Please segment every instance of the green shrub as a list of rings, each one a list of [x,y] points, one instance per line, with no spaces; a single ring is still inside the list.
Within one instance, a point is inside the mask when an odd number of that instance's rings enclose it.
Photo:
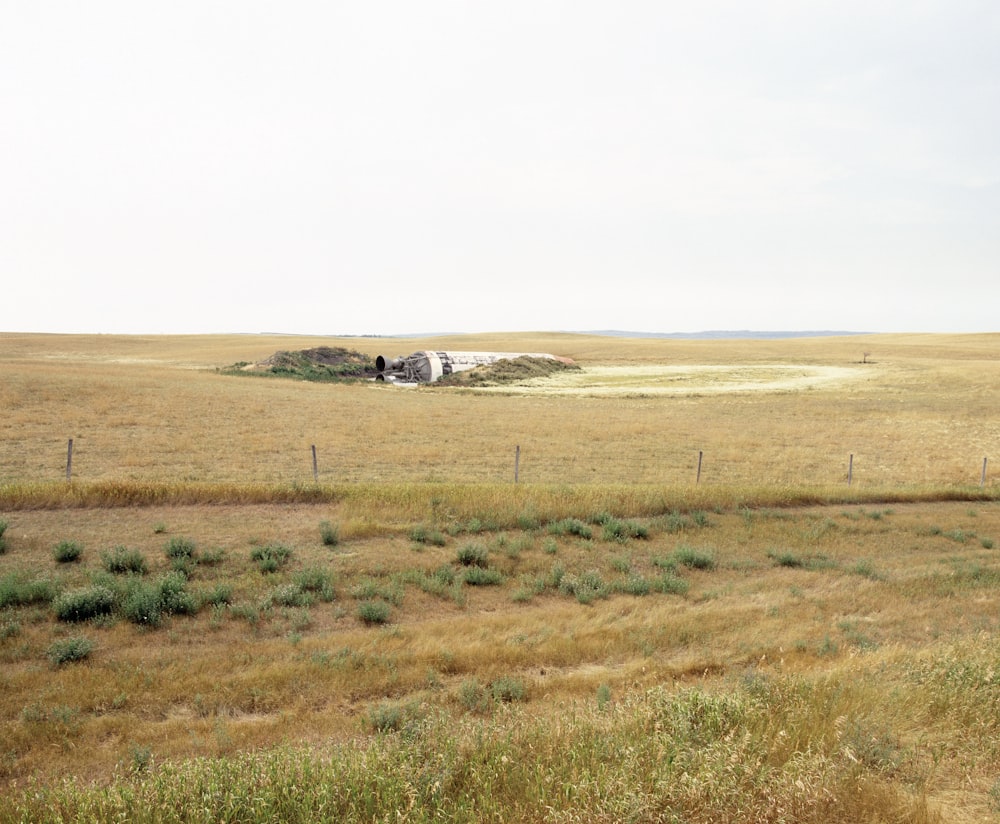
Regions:
[[[322,602],[332,602],[335,597],[334,583],[332,573],[320,567],[310,567],[300,571],[293,577],[293,581],[303,592],[315,594]]]
[[[199,607],[197,599],[186,589],[187,579],[181,574],[174,572],[166,575],[158,581],[157,588],[158,588],[161,607],[164,613],[171,614],[193,614],[197,612]]]
[[[63,593],[56,598],[53,603],[57,618],[61,621],[74,622],[86,621],[97,617],[111,614],[115,606],[115,592],[103,586],[92,586],[71,590]]]
[[[853,573],[875,581],[882,581],[886,580],[885,574],[879,572],[869,560],[865,559],[857,562],[850,570]]]
[[[541,522],[538,516],[532,512],[523,512],[517,516],[517,524],[518,528],[524,531],[533,531],[539,529],[541,525]]]
[[[633,521],[623,520],[605,516],[601,523],[603,528],[602,533],[603,540],[624,543],[631,539],[636,538],[644,539],[648,537],[648,529],[644,526]]]
[[[214,588],[206,593],[202,594],[201,599],[203,603],[214,606],[231,604],[232,598],[232,588],[229,584],[217,583]]]
[[[566,574],[563,565],[557,562],[553,564],[546,581],[546,585],[554,589],[559,589]]]
[[[171,570],[180,574],[189,579],[194,573],[197,563],[195,559],[185,556],[180,556],[171,559]]]
[[[196,545],[192,539],[181,537],[172,537],[167,543],[165,549],[166,556],[170,559],[193,559],[195,555]]]
[[[630,574],[620,586],[619,589],[623,593],[635,596],[644,596],[649,594],[653,590],[653,585],[648,579],[641,575],[635,574]]]
[[[88,657],[93,650],[94,646],[93,642],[81,635],[69,638],[57,640],[48,647],[46,655],[52,664],[58,666],[66,663],[83,660]]]
[[[60,563],[66,563],[76,561],[79,559],[82,552],[82,546],[79,542],[69,540],[62,541],[55,546],[53,550],[53,554],[56,561]]]
[[[359,604],[357,612],[359,620],[368,625],[383,624],[389,620],[391,610],[389,604],[380,600],[374,600],[372,601],[364,601]]]
[[[273,573],[285,565],[292,555],[292,550],[280,544],[271,544],[255,547],[251,553],[251,560],[255,561],[262,573]]]
[[[686,545],[681,545],[676,548],[673,554],[678,563],[689,568],[708,571],[715,569],[715,560],[711,553],[702,551]]]
[[[197,563],[202,566],[213,566],[217,565],[223,561],[225,557],[225,550],[221,547],[218,547],[201,553],[198,557]]]
[[[369,727],[377,732],[390,732],[399,731],[404,725],[406,714],[403,707],[397,704],[387,703],[382,703],[369,710],[366,721]]]
[[[249,603],[242,603],[229,606],[229,612],[233,617],[242,618],[248,622],[251,626],[256,628],[260,623],[262,619],[261,609],[257,605]]]
[[[767,554],[777,565],[790,568],[803,568],[814,571],[832,569],[837,567],[837,562],[822,554],[817,554],[802,556],[797,555],[789,551],[779,551],[771,550]]]
[[[525,699],[526,691],[522,681],[513,677],[505,676],[494,680],[490,685],[490,689],[493,699],[498,703],[508,703],[516,701],[521,701]]]
[[[550,534],[561,536],[570,535],[574,535],[586,539],[592,538],[592,530],[586,523],[581,520],[574,518],[567,518],[548,525],[548,530]]]
[[[384,581],[370,577],[365,577],[359,580],[351,589],[351,596],[357,600],[381,600],[398,607],[402,604],[404,593],[405,575],[399,575],[388,581]]]
[[[497,570],[477,566],[467,567],[463,575],[463,579],[464,583],[474,586],[481,586],[500,585],[503,581],[503,575]]]
[[[588,604],[599,598],[606,598],[609,593],[608,588],[596,570],[591,570],[578,576],[567,574],[563,575],[559,584],[559,589],[562,593],[574,596],[581,604]]]
[[[417,526],[410,532],[410,539],[416,543],[433,545],[434,546],[444,546],[446,543],[446,536],[439,530],[422,526]]]
[[[129,622],[142,626],[158,627],[161,622],[163,611],[159,587],[154,584],[137,581],[125,594],[121,603],[121,613]]]
[[[472,678],[463,681],[459,688],[458,698],[460,702],[467,711],[472,712],[485,713],[490,709],[491,703],[491,697],[489,692],[481,685],[477,679]]]
[[[25,606],[36,603],[49,603],[55,598],[56,588],[52,581],[45,579],[26,579],[22,573],[14,572],[0,579],[0,609],[10,607]]]
[[[292,583],[277,586],[269,595],[268,600],[271,604],[288,607],[306,607],[311,606],[314,602],[314,598],[310,593],[303,591],[299,585]]]
[[[334,547],[340,543],[339,530],[338,526],[325,520],[320,522],[319,529],[322,541],[325,546]]]
[[[0,519],[0,554],[3,554],[6,550],[7,546],[6,544],[6,540],[4,536],[7,529],[9,525],[6,520]]]
[[[678,576],[671,571],[667,571],[653,584],[656,591],[662,594],[685,595],[689,589],[689,584],[687,580]]]
[[[8,618],[1,623],[0,624],[0,641],[8,638],[12,638],[20,636],[22,628],[20,622],[12,618]]]
[[[489,552],[486,546],[475,543],[470,543],[460,548],[457,553],[457,560],[461,565],[466,566],[486,567],[488,564],[488,556]]]
[[[802,558],[789,551],[775,551],[773,550],[768,552],[768,557],[772,559],[777,565],[790,568],[799,568],[804,566],[804,562]]]
[[[187,580],[181,573],[172,572],[152,583],[147,583],[137,580],[131,582],[121,599],[120,610],[123,617],[136,625],[154,627],[159,626],[164,615],[181,614],[192,614],[198,611],[200,600],[186,590]]]
[[[139,550],[132,550],[122,546],[118,546],[101,554],[102,564],[105,570],[113,574],[145,574],[147,570],[145,558]]]
[[[425,593],[441,597],[450,597],[449,589],[454,583],[456,574],[450,565],[444,564],[432,573],[421,570],[409,569],[400,574],[399,579],[402,583],[415,585]]]

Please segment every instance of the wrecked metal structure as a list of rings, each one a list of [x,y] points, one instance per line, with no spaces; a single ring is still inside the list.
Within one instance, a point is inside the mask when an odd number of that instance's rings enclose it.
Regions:
[[[550,359],[565,362],[573,362],[569,359],[543,353],[478,352],[428,351],[421,350],[408,356],[390,359],[380,354],[376,360],[377,375],[375,380],[382,381],[404,383],[428,383],[436,381],[445,376],[502,360],[523,357]]]

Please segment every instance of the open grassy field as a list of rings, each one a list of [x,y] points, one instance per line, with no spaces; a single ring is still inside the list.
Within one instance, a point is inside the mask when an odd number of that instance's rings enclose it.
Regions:
[[[980,487],[983,458],[1000,453],[1000,336],[893,336],[748,342],[623,340],[580,335],[490,336],[432,340],[358,339],[334,342],[375,355],[432,348],[548,351],[578,360],[580,376],[502,391],[326,384],[220,375],[217,368],[331,341],[259,336],[148,338],[0,335],[0,796],[0,821],[85,820],[212,821],[991,821],[1000,813],[1000,493],[989,472]],[[65,483],[66,441],[74,438],[73,482]],[[319,452],[319,482],[313,480],[310,446]],[[514,450],[520,446],[519,484],[513,484]]]

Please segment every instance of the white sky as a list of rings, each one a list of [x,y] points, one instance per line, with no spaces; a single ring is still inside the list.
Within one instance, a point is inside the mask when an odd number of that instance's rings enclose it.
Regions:
[[[654,332],[714,330],[1000,331],[1000,3],[968,0],[739,0],[529,0],[307,0],[0,0],[0,330],[109,333],[262,332],[329,334],[621,329]]]

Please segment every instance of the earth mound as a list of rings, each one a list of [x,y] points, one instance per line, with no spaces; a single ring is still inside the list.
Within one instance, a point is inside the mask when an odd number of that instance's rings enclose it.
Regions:
[[[251,374],[284,377],[302,380],[325,382],[335,382],[373,378],[377,371],[373,359],[365,354],[342,347],[331,347],[324,346],[298,351],[279,351],[259,363],[239,363],[221,371],[230,374]]]
[[[532,379],[546,377],[557,372],[581,369],[577,364],[556,359],[522,356],[516,358],[499,360],[494,363],[481,365],[469,370],[454,373],[443,377],[432,385],[439,386],[485,387],[492,386],[501,386],[522,383]]]

